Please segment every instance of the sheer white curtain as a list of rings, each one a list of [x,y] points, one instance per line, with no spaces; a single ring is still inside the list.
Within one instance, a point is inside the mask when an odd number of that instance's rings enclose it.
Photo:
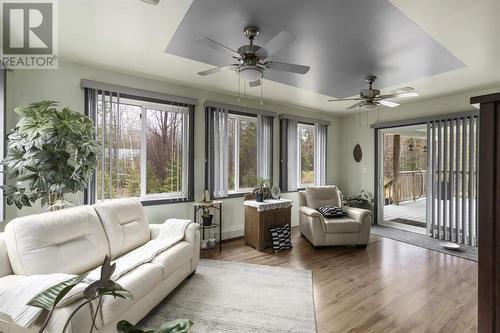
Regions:
[[[315,123],[315,141],[314,164],[314,168],[315,186],[326,185],[326,158],[327,136],[327,127],[325,124],[321,124]]]
[[[209,189],[213,197],[216,198],[226,197],[228,194],[228,109],[217,107],[208,107],[208,119],[209,123],[208,130],[209,131],[208,136],[209,143],[208,156]]]
[[[273,147],[273,117],[260,114],[257,117],[257,174],[258,178],[262,178],[271,182],[272,178],[272,169]]]
[[[287,178],[287,191],[297,191],[298,186],[297,182],[298,166],[298,133],[298,121],[294,119],[286,119],[286,138]]]

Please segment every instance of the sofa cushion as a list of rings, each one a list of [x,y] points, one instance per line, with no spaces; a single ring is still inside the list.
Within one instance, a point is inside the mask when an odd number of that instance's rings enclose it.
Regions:
[[[109,296],[104,297],[102,303],[102,325],[108,325],[114,321],[134,304],[142,299],[163,281],[163,271],[160,265],[152,263],[147,263],[140,266],[116,280],[116,282],[131,293],[133,297],[132,299],[128,299],[116,298]]]
[[[352,219],[348,217],[344,217],[342,218],[324,218],[325,226],[327,233],[358,233],[361,229],[361,223]]]
[[[94,207],[101,220],[109,242],[109,249],[112,260],[113,259],[138,247],[150,240],[150,233],[148,223],[144,213],[144,210],[139,198],[127,198],[123,199],[116,199],[95,204]]]
[[[193,247],[190,243],[182,241],[178,243],[167,250],[161,253],[153,259],[152,263],[158,264],[162,266],[163,272],[163,279],[167,278],[180,267],[188,262],[192,259],[193,255]]]
[[[307,205],[307,206],[316,209],[321,206],[326,205],[334,205],[338,207],[342,207],[341,197],[339,192],[336,186],[313,186],[306,188],[305,192]]]
[[[103,261],[108,252],[108,242],[100,221],[94,209],[90,206],[81,206],[56,211],[16,218],[6,225],[5,237],[9,259],[14,273],[20,275],[28,275],[58,273],[79,274],[99,266]]]

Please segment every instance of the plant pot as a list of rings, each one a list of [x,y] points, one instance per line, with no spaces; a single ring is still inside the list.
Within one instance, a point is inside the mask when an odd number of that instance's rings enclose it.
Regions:
[[[255,201],[256,200],[258,202],[263,202],[264,194],[262,193],[256,193]]]
[[[207,216],[202,216],[203,224],[205,226],[211,226],[213,218],[213,215],[211,214]]]

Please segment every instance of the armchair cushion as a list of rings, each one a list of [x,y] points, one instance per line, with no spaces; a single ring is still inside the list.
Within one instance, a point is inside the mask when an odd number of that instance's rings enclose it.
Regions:
[[[305,189],[307,206],[315,209],[323,205],[334,205],[337,207],[342,207],[341,197],[338,190],[337,186],[316,186],[312,187],[309,187]]]
[[[348,217],[344,217],[340,218],[324,218],[325,227],[327,233],[356,233],[360,232],[361,228],[361,223],[355,220]]]

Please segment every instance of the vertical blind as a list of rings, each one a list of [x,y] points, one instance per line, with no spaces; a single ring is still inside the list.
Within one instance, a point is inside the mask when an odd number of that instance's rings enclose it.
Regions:
[[[228,194],[228,137],[228,109],[220,107],[207,107],[207,163],[207,170],[208,188],[212,196],[216,198],[226,197]]]
[[[229,140],[230,135],[229,122],[230,115],[237,114],[246,116],[257,117],[256,126],[256,172],[255,177],[267,180],[272,183],[273,126],[274,116],[270,113],[213,102],[209,102],[205,107],[206,115],[206,185],[212,197],[217,198],[227,197],[229,194],[229,152],[230,147]],[[237,161],[239,157],[232,156]],[[250,184],[255,187],[258,184]],[[233,177],[239,177],[238,174]]]
[[[301,161],[298,132],[300,124],[314,124],[314,183],[315,186],[326,185],[327,149],[327,128],[330,123],[326,121],[312,119],[290,115],[280,115],[280,159],[281,167],[280,186],[282,190],[288,192],[297,191],[300,185],[299,164]]]
[[[428,159],[428,185],[427,222],[428,234],[432,237],[442,240],[477,246],[478,222],[477,208],[478,156],[478,117],[474,115],[439,120],[429,121],[427,125]]]

